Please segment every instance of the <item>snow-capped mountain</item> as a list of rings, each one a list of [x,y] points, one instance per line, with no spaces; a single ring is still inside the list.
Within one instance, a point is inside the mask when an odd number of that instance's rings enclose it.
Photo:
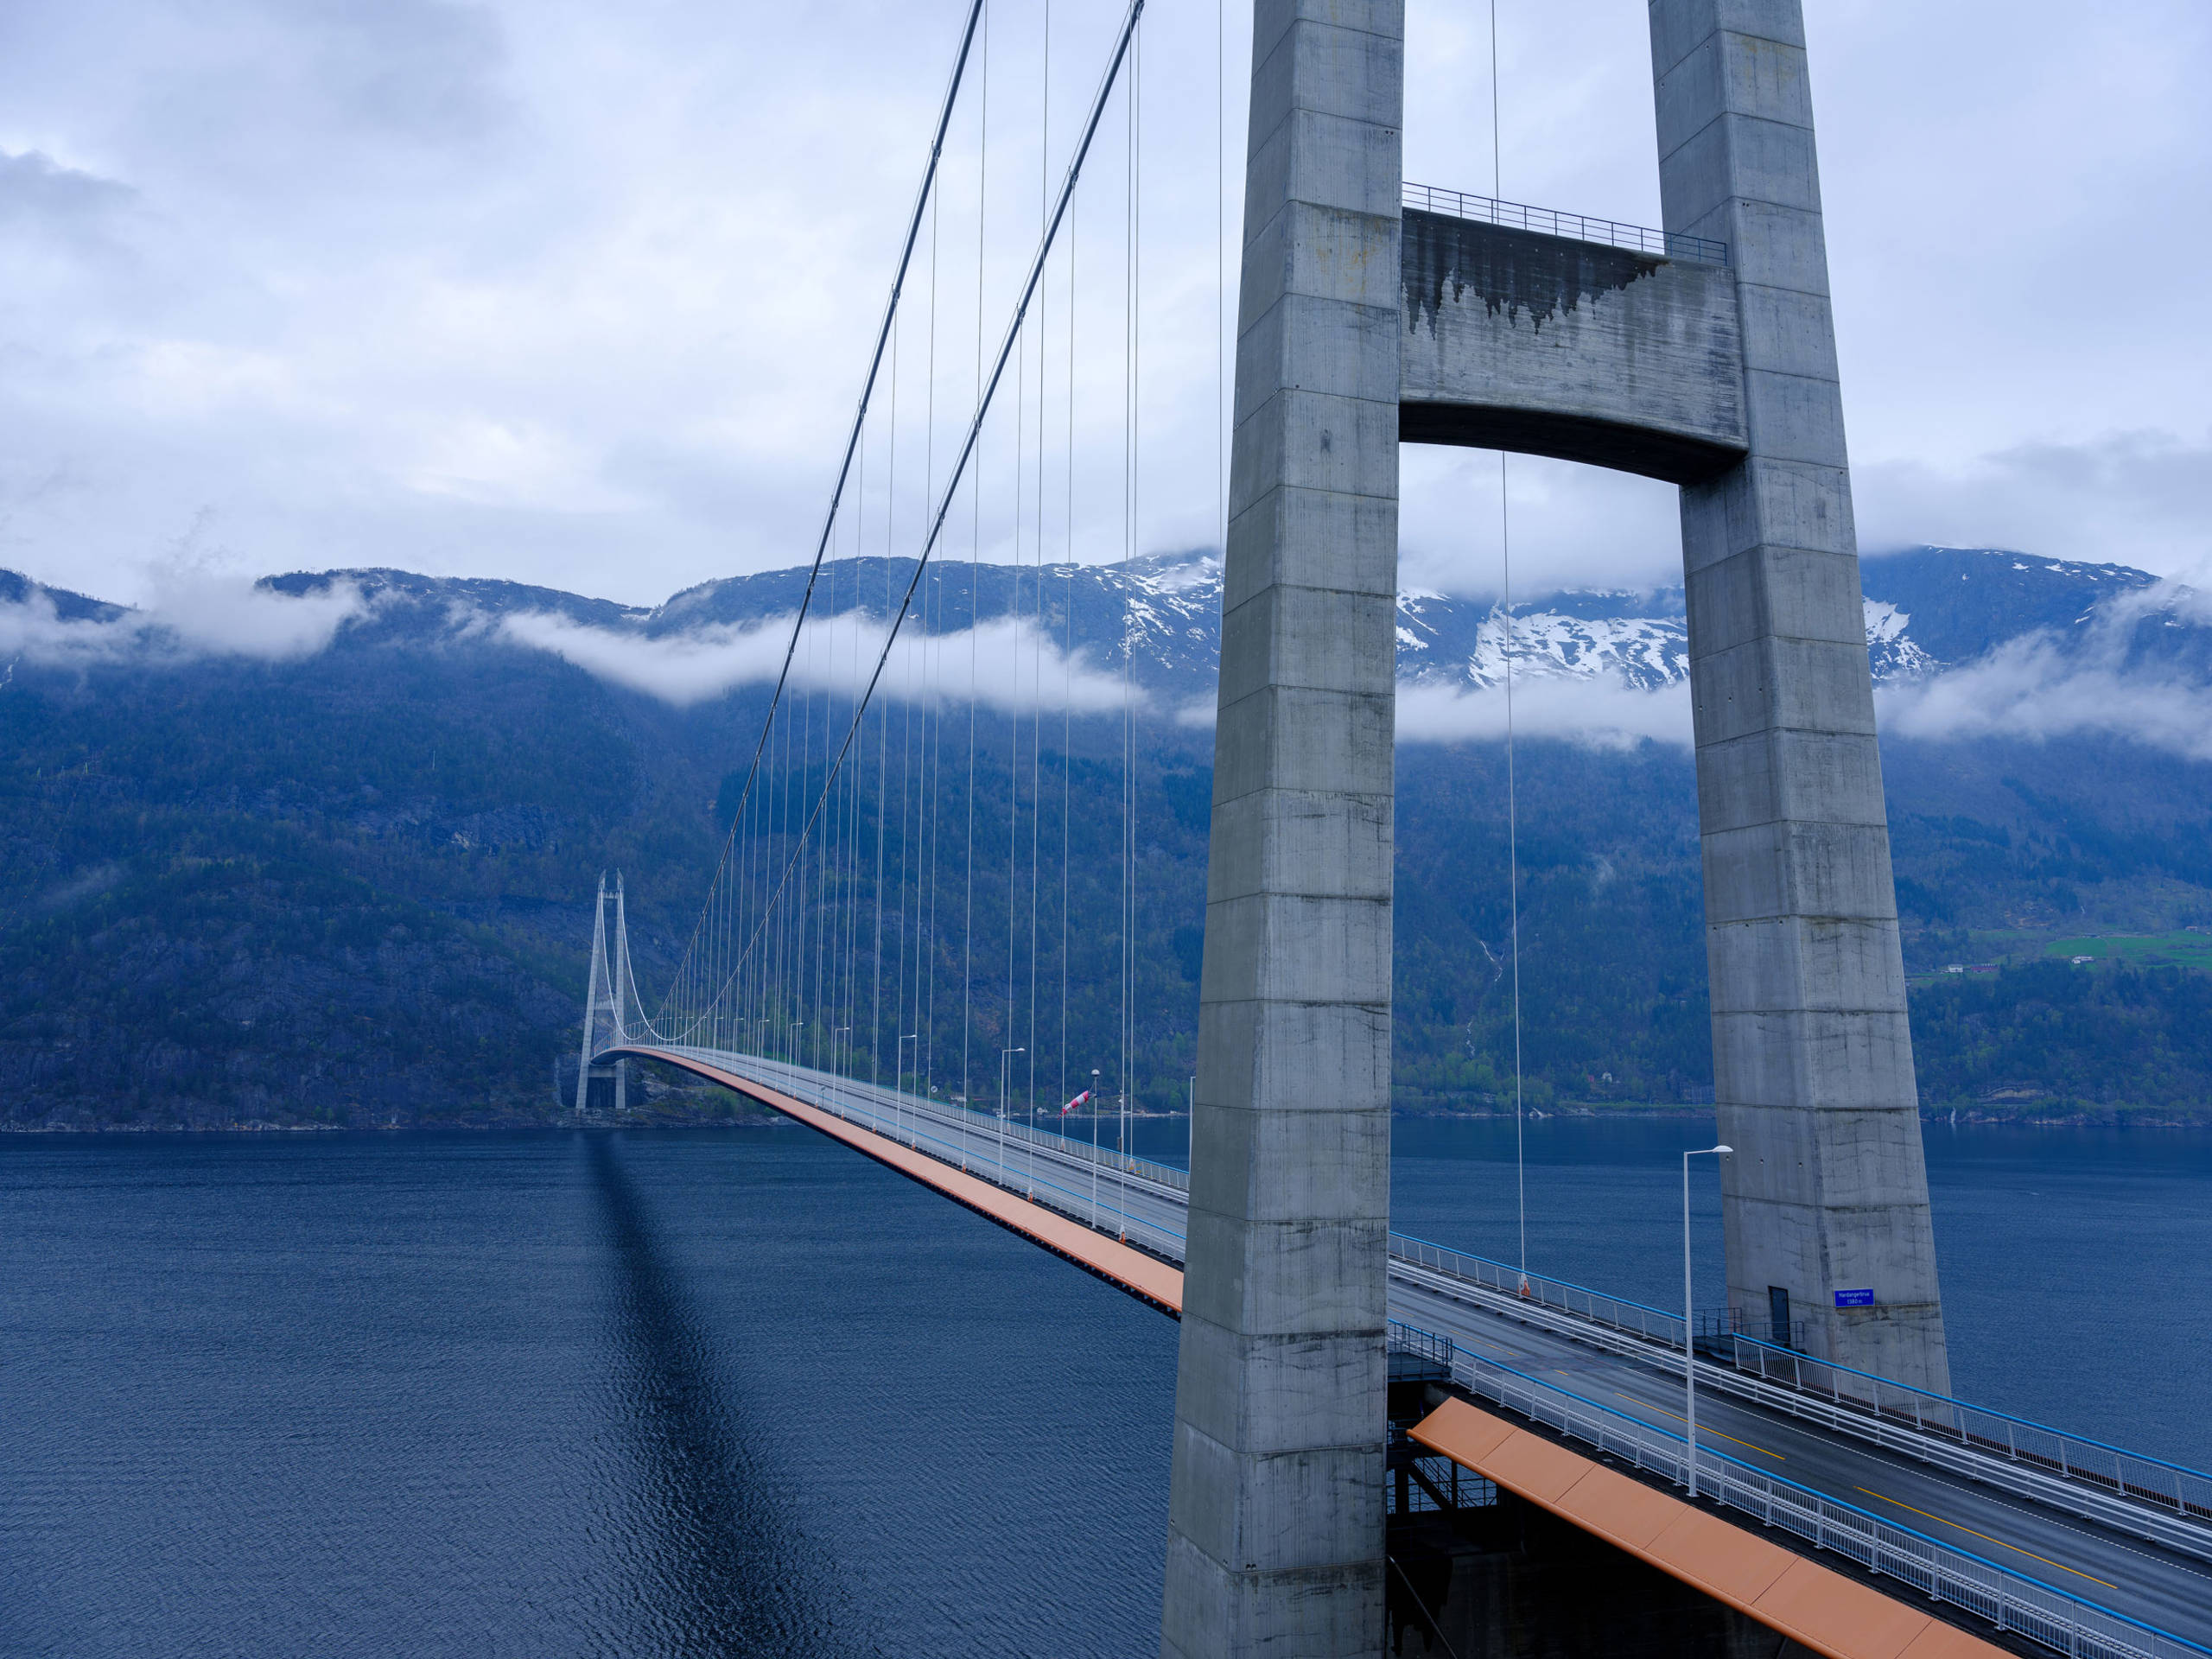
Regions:
[[[2006,550],[1919,548],[1862,562],[1866,638],[1878,683],[1925,677],[1978,658],[2005,642],[2038,632],[2066,644],[2119,626],[2148,635],[2136,648],[2166,658],[2193,649],[2212,667],[2212,604],[2138,569],[2040,558]],[[971,617],[1026,616],[1101,664],[1119,661],[1122,639],[1130,640],[1135,676],[1149,688],[1191,697],[1210,690],[1218,653],[1223,568],[1216,553],[1201,550],[1145,556],[1116,567],[934,567],[911,621],[935,632],[964,629]],[[1687,678],[1688,649],[1681,588],[1644,592],[1578,589],[1515,599],[1509,626],[1517,677],[1611,677],[1632,689],[1654,690]],[[1398,674],[1408,683],[1484,689],[1503,683],[1510,640],[1507,609],[1493,601],[1408,590],[1398,598]],[[796,569],[712,582],[678,594],[638,623],[649,634],[759,621],[795,607],[805,575]],[[907,561],[862,560],[825,569],[813,603],[818,614],[888,614],[912,572]]]
[[[427,577],[385,569],[272,577],[262,588],[296,598],[350,593],[358,600],[335,630],[338,642],[363,645],[518,637],[516,620],[547,620],[635,648],[662,640],[677,648],[780,626],[804,601],[823,620],[856,615],[876,624],[904,609],[906,629],[937,636],[1011,618],[1099,671],[1119,671],[1126,640],[1132,677],[1168,706],[1185,709],[1211,696],[1219,652],[1223,565],[1211,549],[1148,556],[1112,566],[935,563],[917,583],[911,559],[861,558],[825,563],[808,594],[808,571],[795,568],[710,582],[678,593],[656,607],[631,607],[507,582]],[[2150,664],[2212,684],[2212,599],[2129,567],[2053,560],[2005,550],[1922,547],[1862,562],[1866,640],[1878,683],[1925,679],[2031,637],[2063,654],[2094,648],[2120,668]],[[1688,650],[1682,591],[1562,590],[1513,602],[1408,590],[1398,597],[1397,664],[1402,683],[1477,691],[1503,683],[1509,653],[1521,679],[1607,679],[1629,689],[1655,690],[1687,679]],[[79,629],[128,625],[150,638],[159,620],[0,573],[0,624],[33,611]]]

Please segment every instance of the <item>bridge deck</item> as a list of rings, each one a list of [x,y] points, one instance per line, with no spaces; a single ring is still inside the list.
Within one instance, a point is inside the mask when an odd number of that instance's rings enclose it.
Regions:
[[[1179,1318],[1183,1275],[1179,1269],[1094,1229],[869,1130],[859,1128],[792,1095],[697,1058],[669,1052],[646,1052],[758,1100],[957,1202],[1103,1279],[1160,1311]]]
[[[778,1063],[707,1051],[634,1047],[622,1052],[673,1063],[765,1103],[987,1216],[1166,1312],[1178,1308],[1185,1193],[1132,1169],[1090,1162],[1085,1146],[1060,1150],[993,1134],[957,1107]],[[2212,1654],[2212,1570],[2205,1562],[2114,1529],[1700,1385],[1700,1446],[1848,1505],[2149,1627],[2139,1647],[2123,1642],[2107,1651],[2164,1655]],[[1460,1351],[1657,1433],[1680,1438],[1682,1383],[1679,1355],[1611,1351],[1511,1306],[1508,1300],[1394,1258],[1389,1309],[1394,1320],[1450,1338]]]

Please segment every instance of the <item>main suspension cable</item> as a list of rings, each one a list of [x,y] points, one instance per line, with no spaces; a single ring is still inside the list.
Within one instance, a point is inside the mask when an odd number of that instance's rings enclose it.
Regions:
[[[1026,320],[1121,70],[1130,57],[1132,42],[1147,0],[1131,0],[1054,202],[1046,232],[1032,259],[1012,315],[963,437],[898,611],[892,621],[857,709],[863,713],[872,701],[969,467],[1007,365],[1022,336]],[[842,772],[858,728],[858,715],[837,751],[800,834],[801,849],[820,818],[829,786]],[[796,850],[766,901],[771,911],[787,887],[801,854]],[[741,966],[754,948],[766,925],[766,913],[741,955]]]
[[[944,148],[987,0],[971,0],[899,254],[893,280],[801,601],[747,772],[715,880],[719,881],[728,868],[739,823],[759,777],[765,747],[787,683],[794,657],[861,441],[879,374],[887,352],[925,213],[932,200]],[[687,944],[683,960],[689,962],[700,937],[696,926],[691,944]],[[671,983],[682,982],[682,967]]]

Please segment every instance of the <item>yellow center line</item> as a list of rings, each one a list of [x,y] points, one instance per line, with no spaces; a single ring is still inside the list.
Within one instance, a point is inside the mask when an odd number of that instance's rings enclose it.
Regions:
[[[1988,1535],[1861,1486],[1854,1489],[1880,1501],[1952,1528],[2109,1589],[2117,1591],[2117,1585],[2077,1570],[2049,1558],[2024,1549]]]
[[[1784,1456],[1707,1426],[1700,1429],[1700,1433],[1714,1435],[1778,1460],[1787,1460]],[[1687,1418],[1617,1389],[1617,1396],[1637,1404],[1645,1409],[1656,1411],[1687,1425]]]

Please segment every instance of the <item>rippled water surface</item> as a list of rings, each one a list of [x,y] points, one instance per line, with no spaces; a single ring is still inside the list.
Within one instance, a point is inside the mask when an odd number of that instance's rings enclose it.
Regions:
[[[805,1131],[779,1128],[694,1134],[41,1138],[0,1141],[0,1653],[52,1655],[1139,1655],[1155,1649],[1175,1327],[1053,1259]],[[1929,1150],[1961,1390],[2202,1464],[2211,1463],[2212,1136],[1929,1130]],[[1679,1165],[1697,1125],[1548,1122],[1529,1126],[1530,1264],[1664,1303],[1680,1297]],[[1511,1125],[1411,1122],[1397,1126],[1395,1214],[1401,1228],[1497,1256],[1517,1248]],[[1717,1269],[1718,1231],[1706,1177],[1696,1248]],[[1175,1157],[1184,1126],[1150,1122],[1144,1149]]]
[[[0,1151],[0,1651],[11,1655],[1135,1654],[1155,1643],[1174,1338],[1172,1322],[804,1130],[766,1129],[687,1135],[15,1140]]]

